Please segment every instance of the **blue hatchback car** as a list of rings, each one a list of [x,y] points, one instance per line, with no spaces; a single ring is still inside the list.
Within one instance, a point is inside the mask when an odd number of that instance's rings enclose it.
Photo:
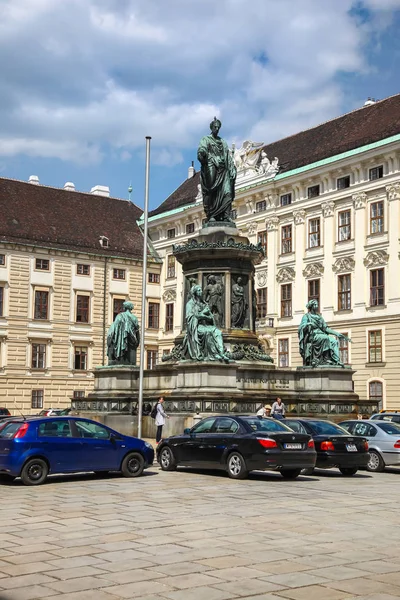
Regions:
[[[110,471],[118,471],[127,477],[136,477],[141,475],[145,469],[153,464],[154,450],[151,445],[138,438],[123,435],[90,419],[69,416],[61,417],[48,417],[24,418],[14,417],[0,424],[0,477],[12,480],[20,476],[25,485],[38,485],[44,482],[49,474],[59,473],[94,472],[98,474],[104,474]]]

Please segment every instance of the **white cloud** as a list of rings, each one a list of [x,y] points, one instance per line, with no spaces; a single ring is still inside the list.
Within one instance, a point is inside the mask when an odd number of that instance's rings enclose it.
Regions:
[[[0,53],[8,58],[0,63],[0,155],[5,157],[20,154],[42,157],[54,157],[82,164],[96,164],[110,151],[125,161],[135,150],[142,149],[145,135],[153,135],[154,161],[163,165],[177,164],[183,160],[181,151],[196,145],[199,136],[207,132],[209,122],[215,113],[222,116],[224,137],[239,140],[250,135],[262,141],[271,141],[340,114],[344,105],[342,91],[337,79],[340,73],[363,73],[369,68],[364,57],[364,46],[374,27],[374,19],[366,28],[350,11],[359,3],[354,0],[323,2],[319,0],[200,0],[155,0],[148,2],[132,0],[2,0],[0,20]],[[399,8],[400,0],[365,0],[364,6],[381,14]],[[376,18],[376,29],[382,28],[382,19]]]

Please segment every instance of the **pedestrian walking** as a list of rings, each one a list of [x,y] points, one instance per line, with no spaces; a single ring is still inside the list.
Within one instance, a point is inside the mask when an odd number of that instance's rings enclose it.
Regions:
[[[284,404],[281,399],[281,398],[278,397],[274,403],[273,403],[271,411],[271,416],[275,418],[276,419],[283,419],[285,416],[286,408]]]
[[[271,405],[267,404],[266,404],[260,408],[257,412],[256,415],[259,417],[263,418],[270,417],[272,408]]]
[[[160,397],[158,401],[156,409],[157,409],[155,420],[155,423],[157,427],[156,438],[157,445],[161,441],[162,435],[162,430],[166,420],[169,416],[165,413],[163,405],[164,401],[164,397]]]

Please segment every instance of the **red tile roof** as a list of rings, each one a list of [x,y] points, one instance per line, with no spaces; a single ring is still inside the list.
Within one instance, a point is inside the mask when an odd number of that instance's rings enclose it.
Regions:
[[[119,256],[129,258],[141,259],[143,250],[143,236],[136,222],[142,214],[142,210],[130,201],[32,184],[20,181],[0,178],[0,241],[27,243],[32,243],[48,247],[94,253],[101,255]],[[100,235],[109,238],[109,248],[102,248],[99,242]]]
[[[279,157],[280,174],[315,162],[392,136],[400,133],[400,93],[368,106],[363,107],[314,127],[264,146],[267,156],[271,160],[275,157]],[[150,216],[157,215],[194,202],[199,181],[199,172],[192,179],[184,181],[157,209],[150,212]]]

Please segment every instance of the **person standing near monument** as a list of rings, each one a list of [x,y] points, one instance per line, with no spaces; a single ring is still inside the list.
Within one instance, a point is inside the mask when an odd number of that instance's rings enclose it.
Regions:
[[[162,430],[166,420],[169,417],[164,410],[163,404],[164,402],[164,398],[160,397],[157,404],[157,410],[155,419],[155,423],[157,427],[156,438],[157,445],[161,441],[162,435]]]
[[[211,134],[203,137],[200,141],[197,157],[201,165],[201,173],[200,177],[204,208],[207,219],[207,222],[221,221],[226,222],[231,222],[231,216],[232,205],[235,195],[235,182],[237,173],[232,154],[228,147],[227,142],[218,136],[221,125],[221,121],[214,116],[214,120],[210,124]]]
[[[284,404],[281,399],[281,398],[277,397],[276,401],[273,403],[271,411],[271,416],[274,418],[279,420],[284,418],[285,416],[286,408]]]

